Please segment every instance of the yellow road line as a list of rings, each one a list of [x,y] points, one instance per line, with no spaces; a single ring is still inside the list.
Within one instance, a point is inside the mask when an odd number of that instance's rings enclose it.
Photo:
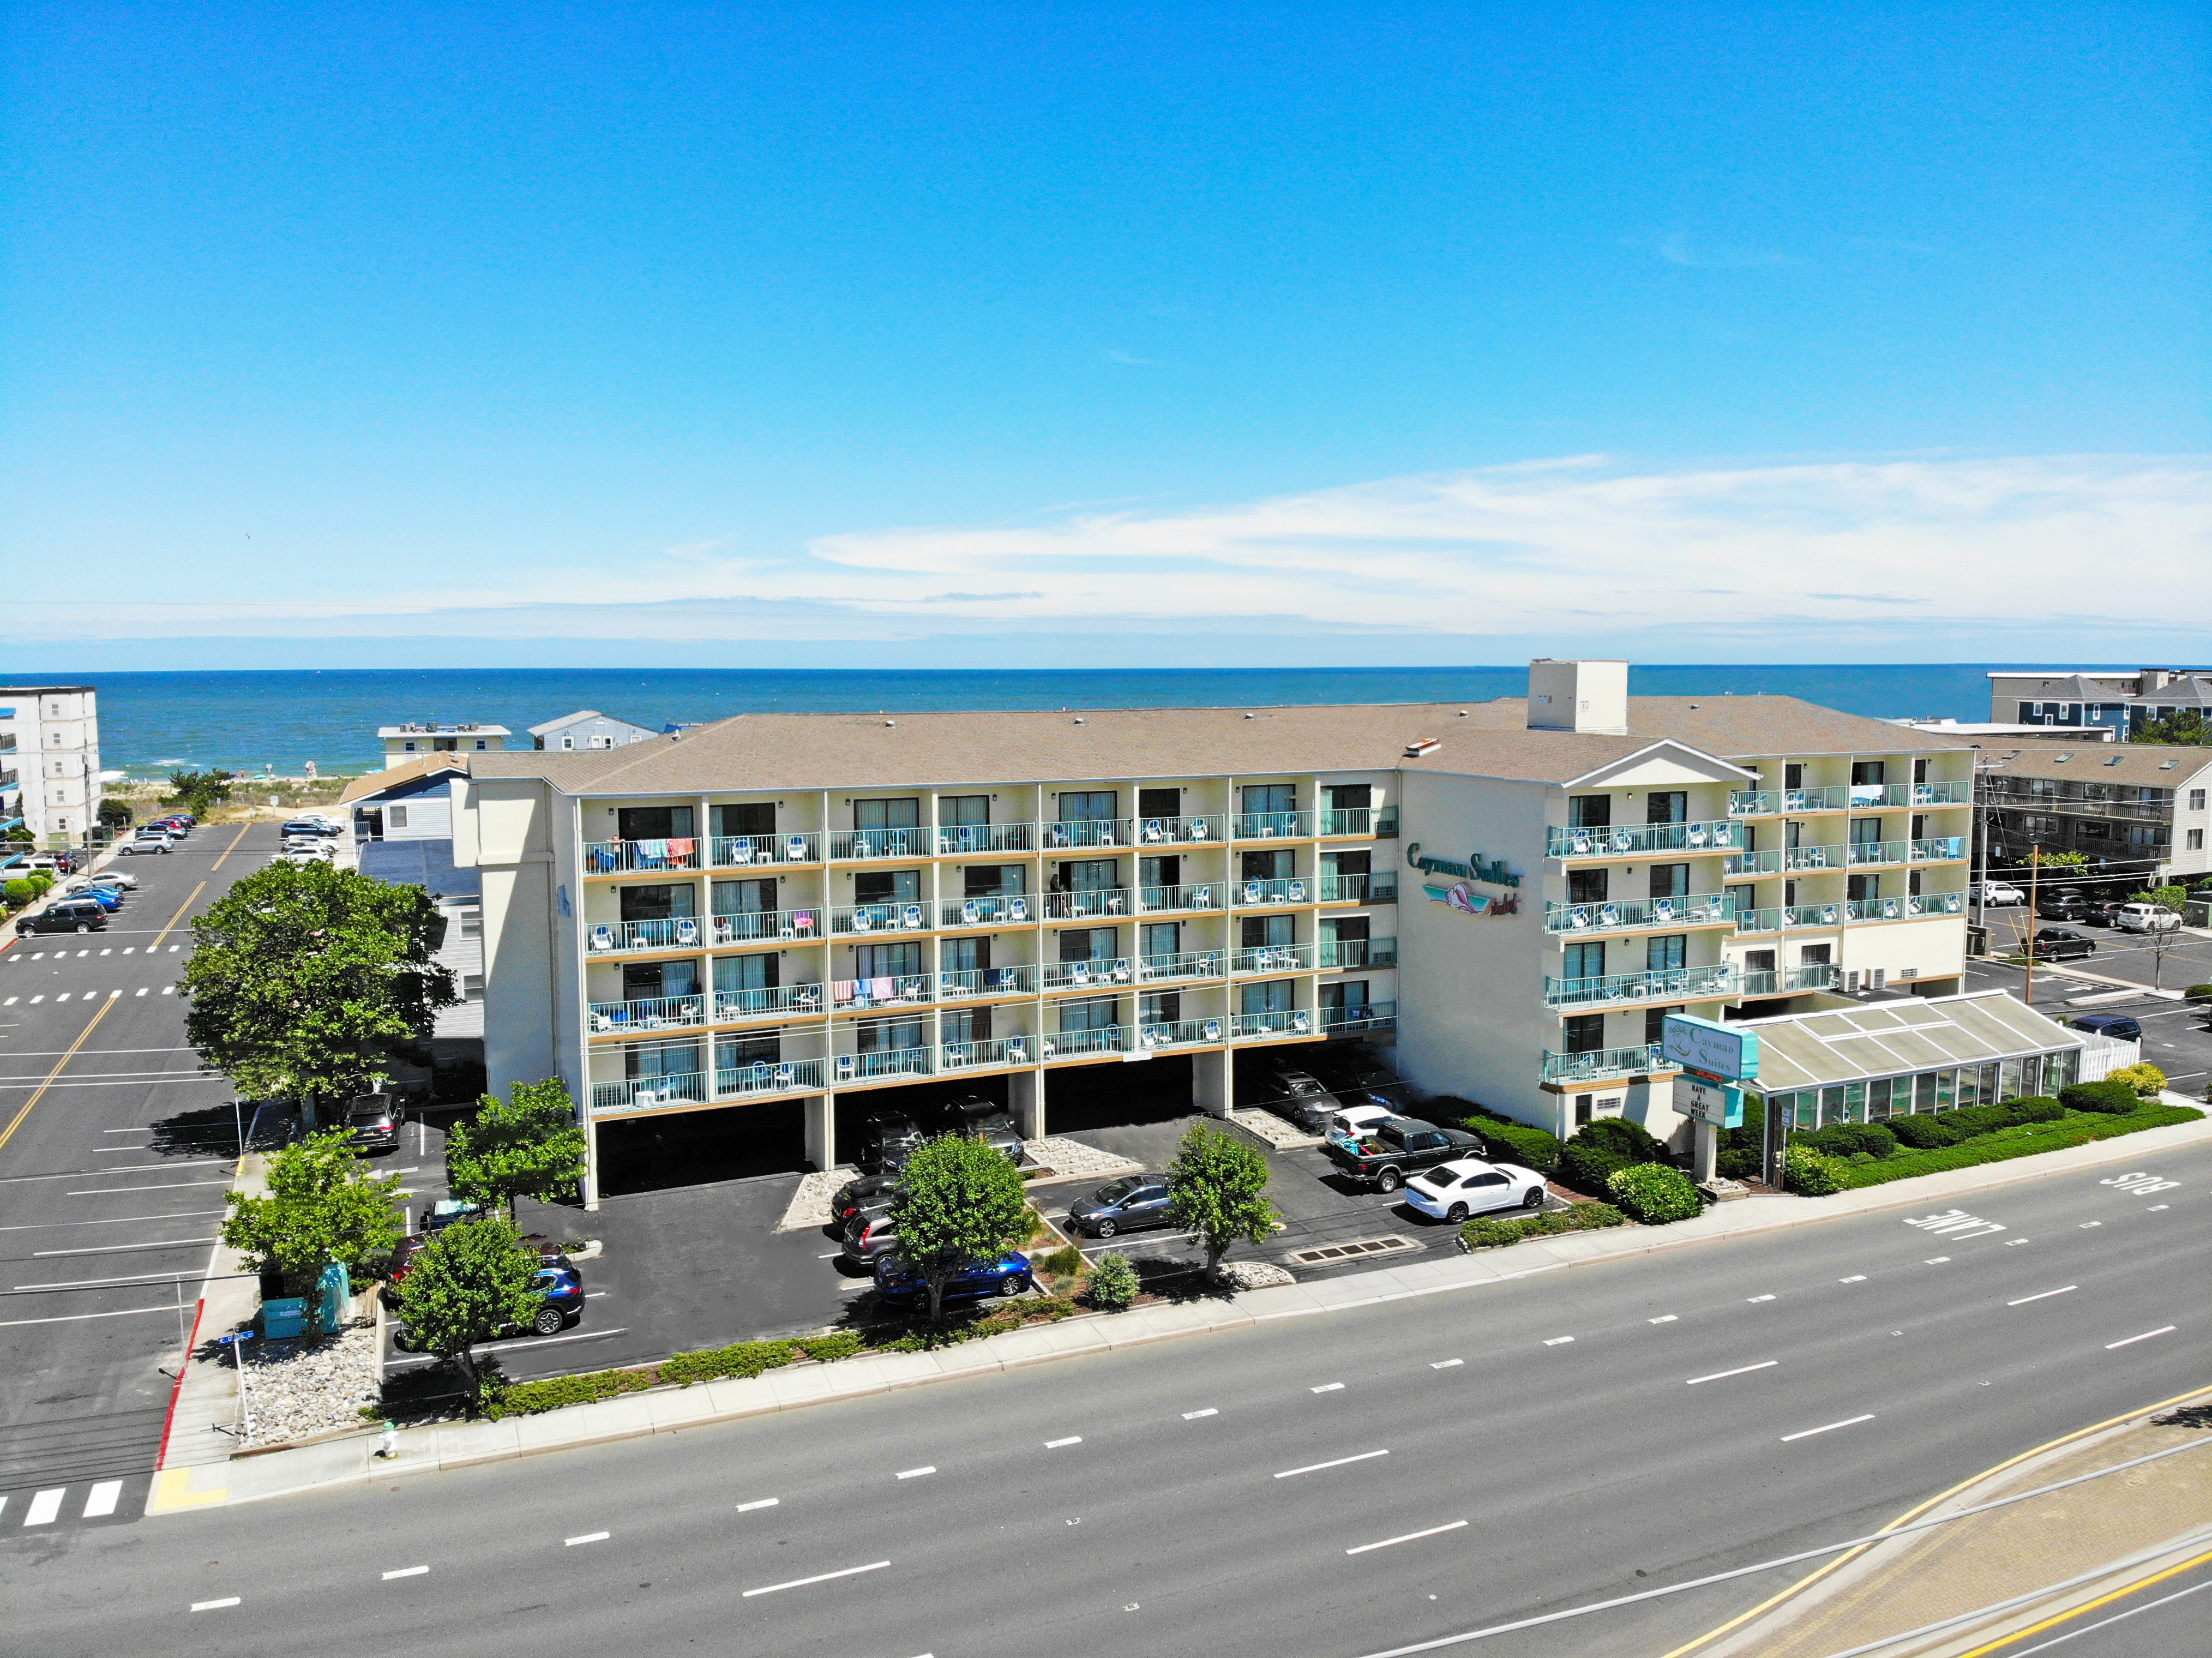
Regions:
[[[116,1005],[113,999],[103,1002],[76,1041],[58,1062],[45,1080],[0,1134],[0,1148],[3,1148],[14,1133],[43,1097],[108,1011]]]
[[[240,828],[238,834],[225,852],[217,858],[210,871],[219,869],[233,851],[234,851],[252,825],[250,822]]]
[[[192,892],[146,949],[149,952],[158,946],[161,943],[175,926],[204,890],[207,883],[204,881],[196,886]]]
[[[2208,1551],[2191,1559],[2125,1585],[2106,1594],[1960,1655],[1957,1658],[1983,1658],[2017,1642],[2051,1628],[2212,1560],[2212,1551]]]
[[[2073,1441],[2203,1396],[2209,1389],[2202,1387],[2071,1432],[2022,1452],[1962,1481],[1902,1514],[1880,1529],[1887,1533],[1908,1523],[1969,1488],[2022,1462]],[[1726,1635],[1771,1610],[1876,1546],[1870,1542],[1841,1554],[1757,1606],[1663,1655],[1662,1658],[1680,1658]]]

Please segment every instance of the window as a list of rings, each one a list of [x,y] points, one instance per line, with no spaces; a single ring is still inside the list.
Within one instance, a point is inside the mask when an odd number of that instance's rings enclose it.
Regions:
[[[571,736],[563,736],[561,739],[560,747],[564,750],[573,750],[574,747],[574,738]]]
[[[1288,948],[1295,943],[1295,918],[1286,914],[1240,917],[1240,947],[1249,950]]]
[[[990,798],[987,795],[940,796],[939,802],[939,822],[942,827],[971,827],[988,824]]]
[[[460,988],[463,1003],[481,1003],[483,999],[483,976],[480,974],[465,974],[461,977]]]
[[[1861,847],[1879,844],[1882,841],[1881,821],[1878,817],[1850,819],[1849,829],[1849,839],[1853,845]]]
[[[1662,935],[1650,938],[1647,943],[1647,969],[1655,971],[1682,970],[1686,965],[1686,935]]]
[[[988,970],[991,965],[990,940],[987,936],[943,940],[940,945],[940,971],[948,974],[971,973]]]
[[[1677,1014],[1684,1011],[1683,1008],[1679,1006],[1649,1008],[1644,1011],[1644,1040],[1646,1045],[1657,1045],[1663,1040],[1665,1018],[1670,1014]]]
[[[1059,1028],[1064,1033],[1108,1030],[1118,1026],[1116,999],[1109,997],[1063,1002],[1060,1008]],[[1248,991],[1260,987],[1247,987]]]
[[[1564,976],[1571,980],[1603,977],[1605,974],[1606,946],[1603,942],[1571,943],[1565,946]]]
[[[1372,804],[1372,786],[1368,784],[1327,785],[1330,810],[1342,811],[1370,808]]]
[[[1571,1054],[1601,1052],[1605,1046],[1605,1016],[1601,1014],[1588,1014],[1569,1017],[1563,1021],[1565,1052]]]
[[[1369,982],[1364,981],[1326,983],[1319,987],[1320,1005],[1326,1010],[1333,1009],[1341,1013],[1350,1010],[1356,1017],[1369,1005]]]
[[[386,816],[388,828],[397,829],[405,829],[408,825],[408,809],[405,805],[395,804],[387,808]]]
[[[1116,928],[1066,928],[1058,933],[1059,960],[1064,963],[1109,961],[1115,958]]]
[[[1246,785],[1241,791],[1243,813],[1255,815],[1292,812],[1296,810],[1296,793],[1294,786],[1287,784]]]
[[[1116,794],[1111,791],[1062,792],[1058,799],[1059,821],[1064,823],[1108,821],[1115,817]]]
[[[688,805],[680,806],[627,807],[617,810],[617,837],[624,841],[662,840],[690,837],[693,834],[694,809]]]
[[[589,738],[589,747],[595,750],[611,750],[614,744],[613,739],[611,736],[600,735]]]
[[[962,871],[963,896],[966,898],[1008,896],[1021,894],[1025,890],[1025,868],[1022,865],[971,865],[963,866]]]
[[[1683,896],[1688,895],[1690,867],[1686,863],[1650,865],[1649,872],[1649,895],[1655,898]]]
[[[1294,1009],[1295,981],[1282,980],[1257,983],[1247,983],[1240,988],[1240,1011],[1247,1014],[1287,1013]]]
[[[1570,796],[1568,803],[1570,827],[1583,828],[1610,827],[1612,802],[1609,794]]]
[[[1826,944],[1803,945],[1800,951],[1800,964],[1803,966],[1821,966],[1832,964],[1832,944]]]
[[[1608,872],[1603,869],[1570,871],[1568,875],[1569,901],[1574,903],[1602,902],[1607,897]]]
[[[478,751],[487,751],[489,748],[488,739],[479,738],[474,740],[474,749]]]
[[[1117,886],[1117,860],[1109,859],[1065,862],[1055,865],[1056,890],[1071,892],[1102,892],[1112,890]]]
[[[1784,767],[1784,788],[1790,790],[1798,790],[1803,788],[1804,768],[1802,762],[1787,762]]]
[[[919,940],[855,946],[854,957],[854,975],[856,980],[870,981],[909,979],[922,973],[922,947]]]
[[[1138,792],[1138,812],[1140,817],[1149,818],[1166,818],[1181,815],[1182,789],[1177,787],[1140,788]]]
[[[920,823],[920,801],[917,797],[856,800],[852,803],[854,829],[862,830],[915,828]]]
[[[403,745],[404,751],[410,754],[417,751],[417,744],[413,739],[405,740]]]
[[[2185,831],[2185,849],[2192,851],[2202,851],[2204,847],[2204,830],[2201,829],[2192,829]]]
[[[763,836],[772,835],[776,832],[775,805],[772,803],[739,803],[712,805],[709,810],[710,833],[716,837]]]
[[[462,939],[480,938],[483,935],[483,914],[480,908],[471,907],[458,911],[459,935]]]
[[[756,914],[771,913],[777,909],[777,883],[772,878],[739,880],[718,880],[712,883],[713,912],[718,915]]]
[[[1147,924],[1139,929],[1139,951],[1146,958],[1171,957],[1181,953],[1180,923]]]
[[[1847,899],[1853,901],[1863,901],[1878,898],[1880,878],[1873,874],[1852,874],[1846,877]]]
[[[1288,880],[1295,876],[1295,853],[1290,849],[1243,851],[1240,855],[1240,878],[1245,880]]]
[[[1879,761],[1860,761],[1852,762],[1850,780],[1855,788],[1883,785],[1885,779],[1885,762]]]
[[[1777,969],[1777,952],[1772,950],[1755,950],[1746,951],[1743,957],[1743,968],[1749,972],[1771,972]]]
[[[856,1028],[856,1050],[863,1054],[921,1048],[925,1046],[925,1022],[920,1018],[866,1020],[858,1022]]]
[[[855,873],[854,879],[854,903],[863,905],[913,902],[920,896],[919,871],[902,871]]]
[[[1646,823],[1652,824],[1671,824],[1685,823],[1687,819],[1687,793],[1683,791],[1652,791],[1647,796]]]
[[[2207,805],[2207,790],[2200,788],[2189,790],[2188,798],[2188,809],[2194,811],[2205,811]]]

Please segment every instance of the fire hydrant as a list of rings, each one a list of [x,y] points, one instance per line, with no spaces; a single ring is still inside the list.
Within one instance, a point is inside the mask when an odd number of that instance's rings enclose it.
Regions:
[[[396,1424],[387,1420],[382,1430],[380,1442],[377,1455],[380,1458],[389,1459],[396,1455],[398,1445],[398,1435]]]

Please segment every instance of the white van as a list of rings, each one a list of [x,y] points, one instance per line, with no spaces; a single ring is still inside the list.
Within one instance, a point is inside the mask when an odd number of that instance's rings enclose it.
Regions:
[[[2138,902],[2123,904],[2117,912],[2114,924],[2121,931],[2145,933],[2176,930],[2181,926],[2181,918],[2173,912],[2154,904]]]

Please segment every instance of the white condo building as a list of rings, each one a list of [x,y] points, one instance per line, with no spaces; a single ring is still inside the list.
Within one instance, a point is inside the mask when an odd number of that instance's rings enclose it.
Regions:
[[[0,686],[0,830],[20,823],[41,847],[81,845],[97,822],[101,793],[96,689],[89,685]]]

